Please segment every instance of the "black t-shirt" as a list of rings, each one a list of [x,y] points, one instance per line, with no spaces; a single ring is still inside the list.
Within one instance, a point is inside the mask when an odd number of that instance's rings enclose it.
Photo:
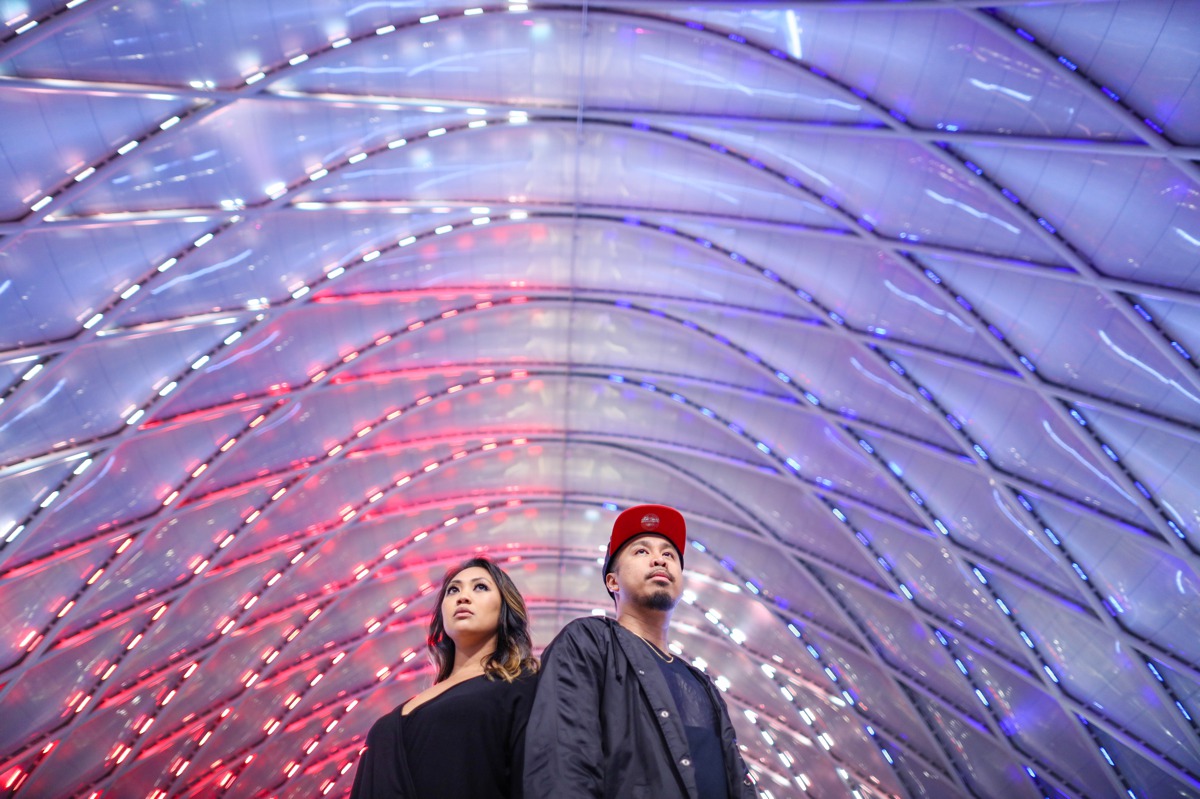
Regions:
[[[660,656],[656,659],[673,698],[684,728],[700,799],[729,799],[727,777],[719,731],[719,716],[702,678],[693,673],[680,657],[674,657],[670,663]]]
[[[523,767],[525,729],[536,685],[536,676],[527,673],[510,683],[481,676],[461,682],[402,716],[399,707],[376,721],[367,737],[367,749],[359,763],[352,792],[353,799],[378,799],[382,797],[403,797],[407,799],[521,799],[520,775]],[[402,748],[414,794],[408,795],[398,749]]]

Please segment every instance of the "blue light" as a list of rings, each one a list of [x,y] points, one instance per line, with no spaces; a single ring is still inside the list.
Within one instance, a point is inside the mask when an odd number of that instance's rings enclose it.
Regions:
[[[691,543],[694,548],[701,552],[707,552],[705,545],[698,541],[694,540]]]
[[[1034,643],[1029,636],[1024,630],[1020,630],[1019,634],[1022,639],[1030,649],[1036,649]]]
[[[898,585],[901,592],[906,598],[910,600],[914,600],[914,596],[905,584],[899,583]]]
[[[974,444],[973,448],[982,459],[986,461],[989,457],[986,451],[978,444]]]
[[[1072,562],[1071,566],[1078,575],[1082,580],[1087,581],[1088,579],[1087,575],[1079,564]]]
[[[886,749],[881,749],[881,753],[888,763],[894,765],[894,762],[891,756]]]
[[[959,658],[954,658],[954,662],[960,671],[964,675],[969,675],[969,671]]]
[[[1058,61],[1069,69],[1073,71],[1077,70],[1077,65],[1064,56],[1059,56]]]
[[[874,454],[874,449],[867,441],[860,439],[858,442],[861,448],[870,454]]]
[[[902,376],[906,375],[904,368],[897,362],[893,360],[889,360],[889,366],[898,374]]]
[[[1105,760],[1110,764],[1108,765],[1115,767],[1115,763],[1112,758],[1104,747],[1100,747],[1100,751]]]
[[[776,375],[778,379],[785,383],[790,383],[791,379],[788,375],[780,371],[776,371]]]
[[[1023,38],[1030,42],[1034,42],[1035,38],[1032,34],[1020,28],[1016,28],[1016,33]]]
[[[1010,190],[1006,188],[1001,188],[1001,194],[1015,204],[1020,204],[1020,201],[1017,195]]]
[[[1059,679],[1055,673],[1048,664],[1043,666],[1044,671],[1053,682],[1057,684],[1059,683]]]
[[[806,391],[804,394],[805,398],[814,406],[820,406],[820,400],[816,396],[811,393]]]
[[[606,502],[602,503],[602,507],[607,510],[612,511],[618,511],[618,507],[615,503]]]
[[[800,469],[799,463],[789,456],[786,460],[786,463],[789,467],[798,472]]]
[[[671,393],[671,398],[677,402],[686,403],[686,399],[681,395],[677,393]]]
[[[903,476],[903,471],[901,467],[897,464],[893,462],[888,462],[888,467],[891,472],[897,476]]]
[[[762,442],[756,442],[756,447],[762,452],[766,454],[771,454],[771,449],[767,445]]]
[[[1082,426],[1087,426],[1087,422],[1081,414],[1075,409],[1071,409],[1069,412],[1072,417]]]
[[[700,410],[702,414],[709,418],[715,418],[714,412],[706,407],[702,407]]]
[[[982,585],[988,585],[988,581],[984,573],[977,567],[972,567],[972,571]]]
[[[1016,497],[1019,503],[1029,512],[1033,512],[1033,507],[1029,500],[1023,495],[1017,493]]]
[[[807,650],[814,659],[820,659],[820,654],[818,650],[810,644],[806,646]]]
[[[1056,536],[1050,528],[1046,527],[1043,531],[1046,536],[1051,540],[1051,542],[1057,546],[1061,547],[1061,542]]]
[[[847,518],[843,512],[835,507],[831,509],[832,514],[841,521],[846,523]]]
[[[986,697],[980,689],[976,689],[975,693],[981,702],[985,707],[990,707],[990,704]]]
[[[944,524],[940,519],[934,518],[933,523],[940,533],[947,536],[949,535],[949,531]]]
[[[610,374],[607,378],[611,381],[619,383],[624,383],[626,379],[622,376],[617,374]]]
[[[997,606],[1001,609],[1004,614],[1010,616],[1012,615],[1010,610],[1007,606],[1002,599],[997,598],[996,601]]]
[[[1175,704],[1186,720],[1192,721],[1192,718],[1185,708],[1181,702],[1177,700]]]

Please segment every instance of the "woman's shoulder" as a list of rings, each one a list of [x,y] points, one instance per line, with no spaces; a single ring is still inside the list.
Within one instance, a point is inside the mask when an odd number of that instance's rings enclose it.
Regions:
[[[367,739],[368,746],[375,744],[379,741],[392,739],[399,734],[401,705],[376,719],[368,732]]]

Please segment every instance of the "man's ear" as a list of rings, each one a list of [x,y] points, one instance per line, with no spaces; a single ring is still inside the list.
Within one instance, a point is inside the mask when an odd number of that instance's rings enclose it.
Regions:
[[[619,585],[614,572],[610,572],[605,575],[605,584],[609,591],[615,594],[618,590]]]

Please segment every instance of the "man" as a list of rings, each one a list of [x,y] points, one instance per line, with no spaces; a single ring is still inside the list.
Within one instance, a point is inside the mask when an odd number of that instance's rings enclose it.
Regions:
[[[527,727],[524,789],[525,799],[751,799],[758,796],[738,749],[725,703],[707,676],[667,650],[670,616],[683,591],[683,559],[686,543],[685,521],[679,511],[663,505],[640,505],[620,513],[613,526],[604,569],[605,586],[616,605],[616,620],[595,616],[571,621],[544,652],[538,688]]]

